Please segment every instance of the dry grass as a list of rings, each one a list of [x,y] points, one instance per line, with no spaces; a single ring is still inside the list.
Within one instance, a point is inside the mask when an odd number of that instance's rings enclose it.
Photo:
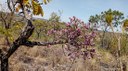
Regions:
[[[80,59],[75,60],[73,64],[72,63],[63,52],[62,46],[61,45],[57,45],[55,46],[51,46],[50,48],[48,47],[38,47],[36,46],[32,48],[28,47],[23,47],[25,46],[20,47],[11,57],[9,60],[10,70],[11,71],[115,71],[117,63],[116,58],[112,56],[109,52],[100,50],[100,52],[98,49],[96,57],[94,59],[90,59],[86,60]],[[128,57],[126,56],[125,56],[121,57],[121,58],[124,64],[128,66],[128,62],[127,64]]]

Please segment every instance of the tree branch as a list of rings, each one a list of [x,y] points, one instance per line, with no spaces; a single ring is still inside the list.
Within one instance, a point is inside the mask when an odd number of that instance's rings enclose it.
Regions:
[[[14,41],[12,45],[9,49],[6,55],[4,55],[8,57],[6,58],[8,58],[17,50],[19,46],[23,45],[25,42],[26,44],[26,42],[31,35],[32,35],[34,28],[34,26],[33,26],[31,21],[29,19],[28,22],[22,33],[20,35],[18,39]]]
[[[65,44],[69,42],[64,41],[66,42],[61,41],[57,41],[49,42],[38,42],[32,41],[34,42],[29,41],[25,41],[27,42],[23,44],[23,45],[31,47],[36,46],[45,46],[52,45],[61,44]]]

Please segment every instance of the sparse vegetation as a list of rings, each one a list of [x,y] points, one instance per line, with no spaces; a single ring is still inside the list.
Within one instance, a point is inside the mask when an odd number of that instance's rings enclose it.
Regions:
[[[44,14],[43,10],[41,6],[42,4],[46,4],[50,2],[50,0],[45,0],[41,3],[40,4],[38,0],[7,0],[7,3],[9,11],[10,12],[0,11],[0,49],[1,71],[128,71],[128,52],[127,41],[128,43],[127,37],[128,39],[127,30],[128,26],[127,19],[125,19],[124,15],[122,12],[115,10],[110,9],[101,13],[101,14],[93,16],[90,16],[89,23],[85,23],[85,22],[79,19],[74,16],[69,18],[69,22],[62,22],[61,20],[61,16],[54,12],[51,14],[49,19],[39,19],[33,18],[33,15],[39,15],[43,16]],[[122,26],[123,30],[123,32],[118,32],[120,33],[115,32],[115,29],[119,29],[119,26]],[[100,31],[99,28],[103,28]],[[112,32],[108,31],[112,30]]]

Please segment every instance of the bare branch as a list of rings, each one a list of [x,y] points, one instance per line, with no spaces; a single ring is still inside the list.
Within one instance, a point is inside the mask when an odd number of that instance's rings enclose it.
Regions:
[[[31,35],[32,35],[34,28],[34,26],[33,26],[31,21],[29,19],[28,22],[22,33],[20,35],[18,39],[14,41],[12,45],[9,49],[7,55],[6,53],[7,58],[8,58],[17,50],[19,46],[23,45],[25,42],[26,44],[26,42]]]
[[[27,42],[23,44],[23,45],[31,47],[36,46],[45,46],[52,45],[61,44],[65,44],[69,42],[58,41],[48,42],[36,42],[32,41],[34,42],[29,41],[25,41]]]
[[[1,18],[4,23],[5,26],[7,24],[5,19],[2,15],[2,11],[0,14]]]
[[[7,4],[10,11],[12,12],[12,9],[10,5],[10,0],[7,0]]]

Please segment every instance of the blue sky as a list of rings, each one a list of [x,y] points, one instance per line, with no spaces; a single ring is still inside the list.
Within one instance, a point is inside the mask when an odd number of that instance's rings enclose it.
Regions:
[[[114,10],[120,10],[120,11],[125,13],[126,16],[128,13],[128,4],[127,6],[128,0],[52,0],[51,3],[50,2],[47,6],[43,6],[44,8],[46,18],[47,17],[49,16],[50,12],[54,12],[52,11],[58,12],[58,10],[62,10],[63,11],[62,16],[62,20],[67,21],[68,21],[68,18],[72,16],[75,16],[87,22],[90,15],[93,15],[98,14],[103,11],[108,10],[110,8]]]
[[[54,11],[57,12],[59,11],[57,10],[61,10],[63,11],[62,16],[62,20],[67,21],[68,21],[68,18],[74,16],[75,16],[87,22],[89,17],[89,16],[93,15],[98,14],[103,11],[108,10],[110,8],[114,10],[119,10],[125,14],[126,15],[128,15],[128,5],[127,7],[128,0],[52,0],[51,3],[50,2],[47,6],[43,6],[44,8],[45,13],[45,17],[49,17],[49,14]]]
[[[69,21],[69,17],[75,16],[85,21],[86,22],[88,22],[89,16],[93,15],[98,14],[103,11],[108,10],[110,8],[114,10],[119,10],[125,14],[127,17],[128,13],[128,5],[127,7],[128,0],[52,0],[49,4],[45,5],[42,5],[43,9],[44,9],[45,15],[43,18],[48,19],[51,13],[54,12],[58,12],[58,10],[59,10],[63,11],[61,19],[63,20],[61,21]],[[6,1],[7,0],[0,0],[0,3],[2,3]],[[41,0],[40,1],[41,3]]]

